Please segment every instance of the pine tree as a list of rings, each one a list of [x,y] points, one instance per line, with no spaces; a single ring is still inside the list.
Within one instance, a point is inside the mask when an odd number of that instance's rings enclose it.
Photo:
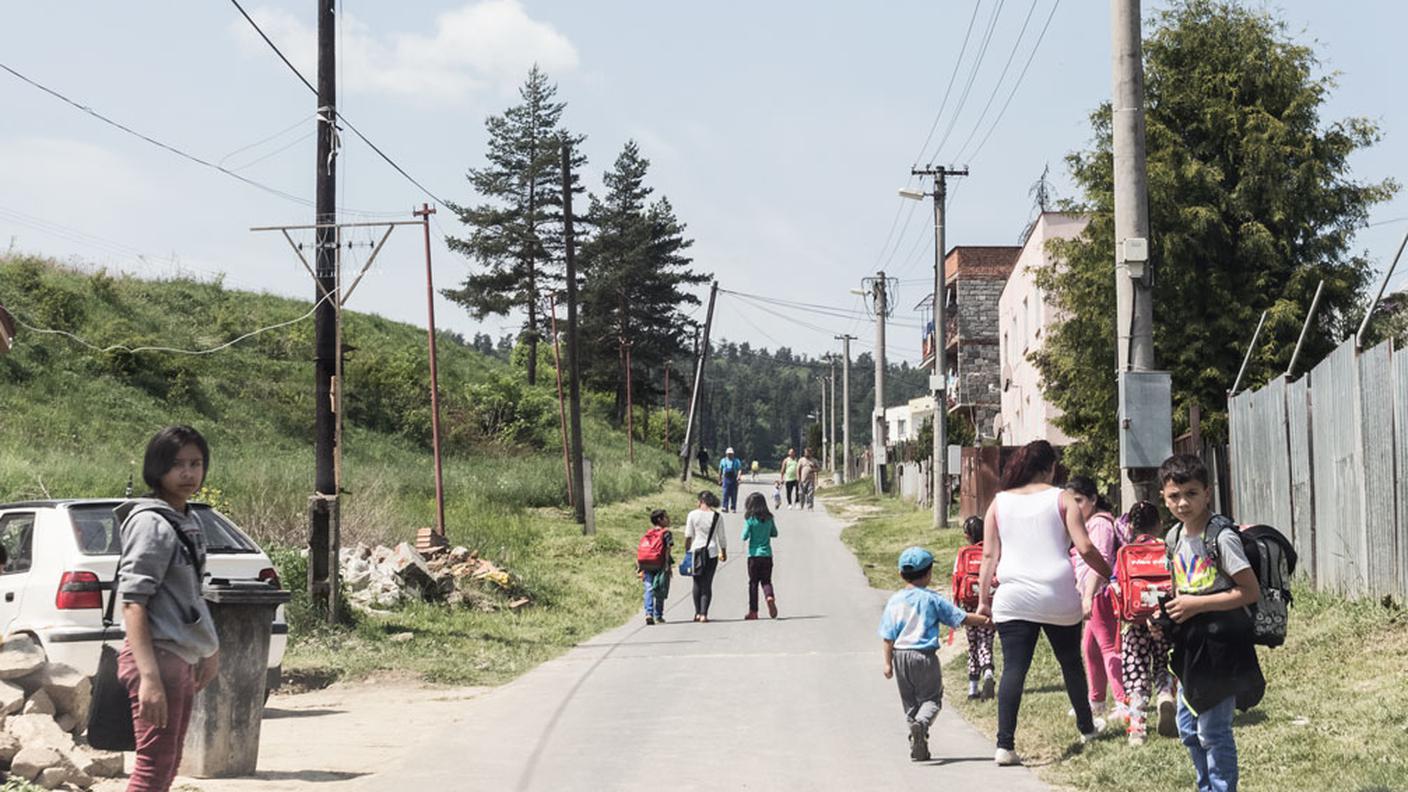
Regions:
[[[647,204],[653,190],[644,184],[649,165],[634,141],[627,142],[610,172],[604,175],[606,195],[591,198],[588,223],[596,232],[581,248],[585,280],[582,295],[582,331],[585,375],[594,386],[616,391],[616,416],[624,417],[626,402],[626,345],[631,347],[632,397],[655,393],[657,374],[684,347],[687,324],[681,308],[700,303],[686,288],[707,281],[707,276],[691,271],[687,250],[692,244],[668,200],[662,198]]]
[[[561,140],[572,139],[574,172],[586,161],[579,153],[582,136],[572,136],[560,126],[566,103],[555,100],[557,89],[535,64],[520,91],[521,103],[485,120],[489,135],[486,167],[468,170],[467,179],[485,202],[474,206],[450,205],[470,231],[466,238],[446,238],[450,249],[465,255],[485,269],[469,275],[459,288],[442,290],[446,297],[466,307],[475,319],[522,310],[526,316],[521,336],[529,348],[526,358],[528,383],[536,384],[537,342],[546,324],[541,314],[542,297],[561,282],[562,235]]]

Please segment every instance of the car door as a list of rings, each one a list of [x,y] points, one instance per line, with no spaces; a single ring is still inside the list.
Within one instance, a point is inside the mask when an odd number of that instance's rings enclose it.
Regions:
[[[36,516],[34,512],[11,512],[0,515],[0,547],[4,550],[5,560],[0,569],[0,634],[8,634],[10,627],[19,614],[26,590],[30,583],[33,560],[33,539]]]

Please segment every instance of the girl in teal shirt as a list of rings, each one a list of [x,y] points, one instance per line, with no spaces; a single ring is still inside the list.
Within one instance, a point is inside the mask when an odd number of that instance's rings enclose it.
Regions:
[[[747,562],[749,581],[749,610],[744,620],[756,620],[758,616],[758,589],[761,584],[770,617],[777,618],[777,609],[772,581],[773,557],[771,541],[778,533],[772,513],[768,509],[766,499],[762,493],[754,492],[748,496],[745,505],[745,523],[740,540],[747,542],[748,557]]]

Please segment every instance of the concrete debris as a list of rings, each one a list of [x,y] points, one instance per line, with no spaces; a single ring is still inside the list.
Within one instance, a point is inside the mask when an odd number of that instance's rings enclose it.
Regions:
[[[0,693],[11,695],[18,693],[20,699],[18,713],[3,718],[3,729],[0,733],[0,770],[9,765],[9,775],[23,778],[47,789],[87,789],[93,786],[95,777],[120,777],[124,774],[123,754],[98,751],[75,740],[74,734],[85,726],[90,694],[90,680],[70,667],[60,664],[47,664],[15,682],[0,682]],[[26,701],[24,691],[31,691]]]
[[[6,681],[0,681],[0,716],[9,715],[21,711],[26,703],[24,689],[14,683]]]
[[[25,704],[21,712],[26,715],[36,714],[40,715],[57,716],[57,710],[52,699],[45,691],[41,689],[34,694]]]
[[[342,549],[340,555],[341,578],[347,602],[364,611],[385,610],[408,601],[421,600],[490,611],[503,607],[517,609],[530,604],[529,599],[516,590],[516,582],[512,574],[463,546],[434,548],[428,558],[408,542],[393,547],[359,545]]]
[[[29,635],[19,634],[6,638],[0,648],[0,680],[9,680],[27,676],[39,669],[45,664],[47,658],[43,649]]]

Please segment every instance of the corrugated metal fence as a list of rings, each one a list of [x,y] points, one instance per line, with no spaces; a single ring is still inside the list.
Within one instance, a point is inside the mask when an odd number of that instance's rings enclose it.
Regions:
[[[1340,346],[1302,379],[1288,383],[1282,376],[1260,389],[1236,395],[1229,404],[1229,412],[1235,519],[1243,523],[1264,523],[1278,527],[1292,540],[1300,555],[1300,573],[1320,589],[1354,597],[1391,597],[1408,602],[1408,354],[1395,356],[1389,343],[1357,354],[1352,341]]]

